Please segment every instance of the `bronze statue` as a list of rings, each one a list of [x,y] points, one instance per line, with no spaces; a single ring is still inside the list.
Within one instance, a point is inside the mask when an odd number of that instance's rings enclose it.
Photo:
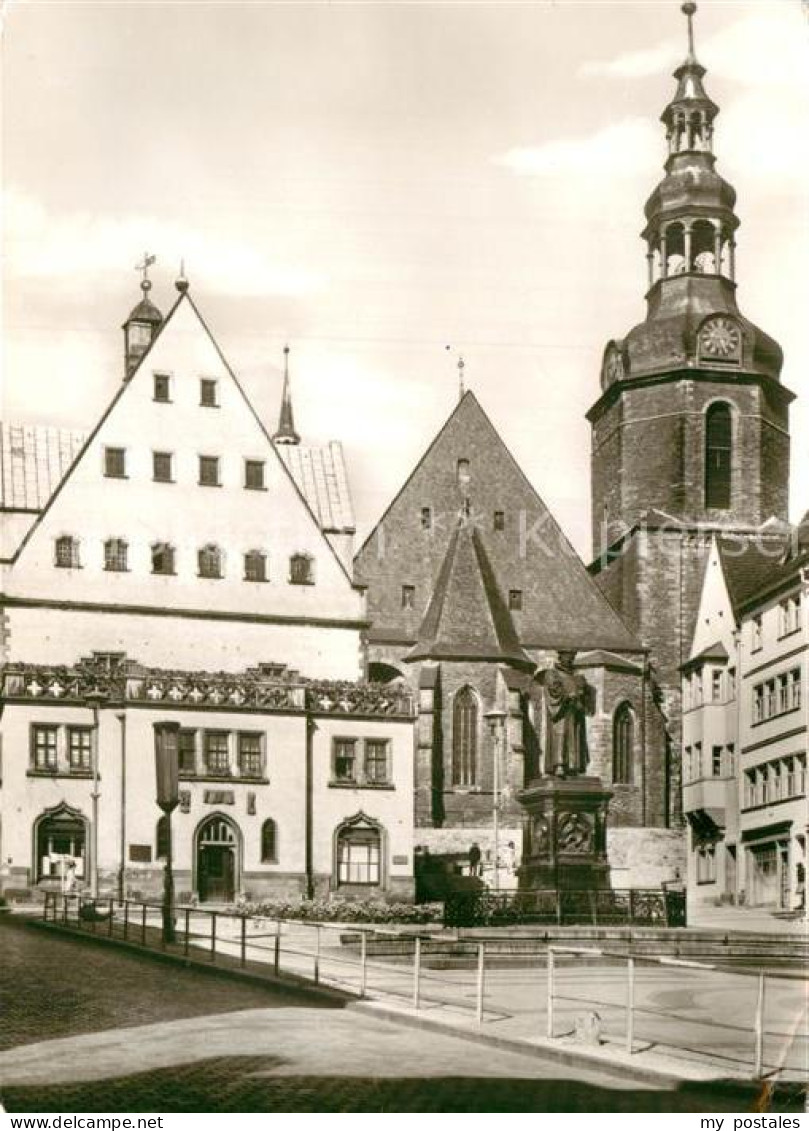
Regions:
[[[568,777],[586,773],[589,760],[585,720],[590,708],[590,689],[584,677],[574,672],[575,651],[559,651],[556,665],[544,673],[542,680],[545,695],[544,760],[545,773],[550,776]]]

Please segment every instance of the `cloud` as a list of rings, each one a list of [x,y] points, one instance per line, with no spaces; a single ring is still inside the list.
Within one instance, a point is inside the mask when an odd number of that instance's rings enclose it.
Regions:
[[[536,147],[515,148],[492,158],[493,163],[522,176],[556,176],[578,173],[592,174],[596,170],[609,181],[621,176],[635,176],[639,170],[654,168],[655,155],[661,146],[659,132],[651,122],[641,118],[631,118],[618,122],[592,134],[577,138],[558,139]]]
[[[809,84],[807,64],[806,19],[798,3],[771,4],[765,9],[749,13],[711,36],[701,38],[697,23],[697,55],[712,76],[748,85],[783,87],[799,87],[806,91]],[[649,49],[627,53],[609,60],[588,60],[580,66],[578,74],[583,77],[599,76],[622,79],[647,77],[667,72],[684,59],[686,46],[684,28],[681,33]]]
[[[322,290],[326,282],[325,276],[274,261],[258,248],[226,236],[158,219],[151,215],[107,216],[80,211],[56,218],[36,200],[14,189],[4,192],[5,217],[4,224],[5,261],[3,270],[7,278],[75,278],[77,274],[96,275],[110,271],[120,273],[122,265],[142,254],[145,248],[156,254],[161,264],[179,264],[182,258],[192,280],[244,298],[271,295],[299,296]]]

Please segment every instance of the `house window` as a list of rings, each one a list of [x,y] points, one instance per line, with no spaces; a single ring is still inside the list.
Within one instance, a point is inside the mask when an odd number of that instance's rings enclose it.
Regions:
[[[800,669],[795,669],[789,673],[789,703],[790,709],[796,709],[801,707],[801,674]]]
[[[167,543],[157,543],[151,547],[152,572],[156,574],[171,575],[175,574],[175,552],[174,547]]]
[[[768,719],[775,716],[777,712],[776,685],[775,680],[769,680],[765,686],[765,714]]]
[[[717,403],[710,406],[706,414],[705,483],[706,507],[716,509],[729,509],[731,502],[732,419],[730,407],[727,403]]]
[[[169,402],[171,398],[170,395],[170,378],[169,374],[163,373],[153,373],[153,399],[158,402]]]
[[[222,569],[222,553],[218,546],[210,544],[202,548],[198,552],[198,572],[200,577],[205,578],[222,578],[223,574]]]
[[[788,710],[789,698],[789,683],[787,674],[782,674],[778,680],[778,708],[780,714]]]
[[[181,775],[192,776],[196,774],[196,730],[181,728],[178,733],[178,770]]]
[[[214,379],[201,378],[200,383],[200,405],[204,407],[218,407],[218,398],[217,381]]]
[[[264,461],[247,459],[245,462],[245,474],[244,485],[246,489],[259,490],[265,490],[265,465]]]
[[[744,803],[745,807],[753,807],[756,803],[756,794],[755,771],[746,771],[744,785]]]
[[[262,735],[257,733],[239,733],[238,738],[238,760],[240,776],[260,778],[263,772],[262,743]]]
[[[205,766],[208,773],[214,775],[222,776],[230,774],[229,737],[228,732],[214,731],[206,731],[204,737]]]
[[[752,718],[754,723],[761,722],[764,717],[764,690],[763,685],[759,685],[753,688]]]
[[[156,848],[155,859],[165,859],[169,856],[171,843],[170,839],[171,835],[169,819],[168,815],[164,814],[158,820],[156,826]]]
[[[342,828],[338,834],[337,847],[337,862],[338,884],[347,884],[378,885],[380,881],[381,865],[381,851],[379,830],[371,828]]]
[[[711,673],[711,696],[713,702],[720,702],[722,698],[722,671],[714,668]]]
[[[356,782],[356,740],[350,739],[334,739],[333,777],[335,781]]]
[[[153,451],[153,480],[157,482],[173,482],[173,457],[172,453],[161,451]]]
[[[698,846],[696,861],[697,883],[703,883],[716,882],[716,844],[708,844]]]
[[[693,777],[695,780],[700,778],[703,776],[702,753],[702,742],[697,742],[694,746],[694,770]]]
[[[32,758],[34,767],[39,770],[55,770],[57,766],[57,727],[46,725],[33,725],[32,730]]]
[[[422,530],[428,531],[432,530],[432,511],[429,506],[421,507],[420,518],[421,526]]]
[[[457,786],[473,786],[477,784],[478,766],[478,746],[479,712],[477,697],[471,688],[465,687],[456,694],[453,711],[452,760],[452,785]]]
[[[509,590],[509,609],[513,611],[521,611],[523,607],[523,595],[522,590],[516,589]]]
[[[277,825],[274,819],[269,818],[262,823],[261,834],[261,863],[276,863],[278,858],[277,853]]]
[[[267,581],[267,559],[265,554],[258,550],[250,551],[244,555],[244,580],[254,582],[263,582]]]
[[[199,456],[199,484],[207,486],[220,486],[220,462],[218,457],[208,456]]]
[[[89,771],[91,767],[92,733],[91,728],[81,727],[69,727],[68,732],[68,755],[70,770]]]
[[[784,760],[784,766],[786,778],[785,780],[786,796],[789,797],[795,796],[795,787],[796,783],[795,770],[795,761],[793,757],[789,757]]]
[[[387,784],[389,779],[388,762],[388,741],[370,739],[365,741],[365,753],[364,776],[366,782],[370,784]]]
[[[493,520],[493,528],[495,532],[503,532],[505,529],[505,511],[498,510],[494,511]]]
[[[80,568],[79,555],[79,540],[71,536],[60,536],[55,541],[55,565],[60,568]]]
[[[634,745],[634,715],[629,703],[623,703],[616,710],[613,722],[613,782],[620,784],[631,784],[633,777]]]
[[[119,539],[109,539],[104,544],[104,569],[107,571],[122,572],[127,570],[128,548],[126,541]]]
[[[309,585],[314,584],[314,562],[310,555],[304,554],[295,554],[290,559],[290,583],[298,585]]]
[[[711,768],[713,777],[722,777],[722,745],[712,745]]]
[[[736,667],[732,667],[728,669],[728,699],[731,700],[735,699],[736,695]]]
[[[109,477],[123,478],[126,477],[126,452],[124,448],[114,447],[105,447],[104,452],[104,476]]]
[[[762,617],[760,614],[752,617],[751,624],[751,634],[752,638],[751,645],[751,649],[755,651],[762,648]]]
[[[727,766],[726,768],[727,776],[734,777],[736,773],[736,769],[735,744],[728,744],[726,749],[727,759]]]
[[[405,610],[412,610],[415,606],[415,586],[411,585],[403,585],[401,591],[401,607]]]
[[[692,677],[693,685],[693,699],[695,707],[701,707],[703,704],[703,674],[702,669],[696,669]]]
[[[684,749],[683,762],[683,782],[689,782],[693,776],[692,761],[692,750],[691,746],[686,746]]]

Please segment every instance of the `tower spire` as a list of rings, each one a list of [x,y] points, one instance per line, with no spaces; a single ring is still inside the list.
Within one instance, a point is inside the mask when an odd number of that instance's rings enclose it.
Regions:
[[[458,371],[459,393],[459,401],[463,399],[466,390],[465,389],[464,372],[465,364],[463,356],[459,356],[457,364]]]
[[[278,427],[273,437],[273,441],[277,444],[283,444],[296,445],[300,443],[300,436],[295,430],[293,409],[292,404],[289,371],[289,358],[290,348],[288,344],[284,346],[284,375],[281,406],[280,410]]]
[[[681,11],[687,16],[688,36],[688,62],[696,62],[694,39],[693,17],[697,9],[697,4],[694,2],[687,2],[682,4]]]

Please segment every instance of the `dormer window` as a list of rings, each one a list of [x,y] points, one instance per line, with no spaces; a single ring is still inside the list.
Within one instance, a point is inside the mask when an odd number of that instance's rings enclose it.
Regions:
[[[290,559],[290,573],[289,580],[291,584],[300,585],[314,585],[314,562],[310,555],[304,554],[295,554]]]
[[[218,407],[218,383],[215,379],[205,378],[200,378],[200,405],[204,407]]]
[[[60,536],[55,541],[55,566],[59,568],[80,568],[79,553],[79,540],[71,536]]]
[[[166,373],[153,373],[153,401],[165,403],[170,402],[171,398],[170,393],[170,376]]]
[[[104,452],[104,475],[107,477],[122,478],[126,478],[126,449],[117,447],[105,447]]]

